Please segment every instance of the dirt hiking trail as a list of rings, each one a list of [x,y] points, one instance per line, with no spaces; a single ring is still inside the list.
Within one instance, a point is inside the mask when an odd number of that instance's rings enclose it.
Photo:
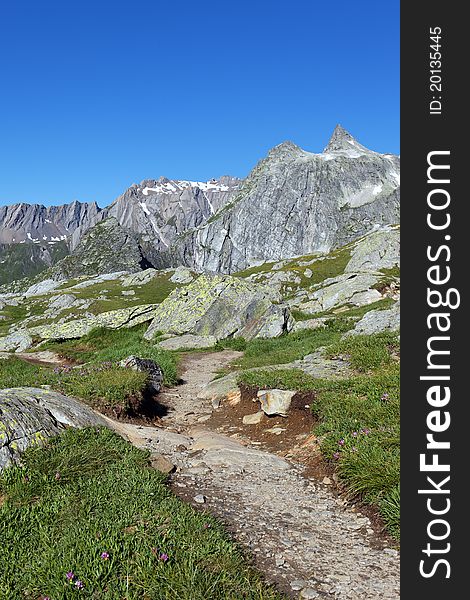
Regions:
[[[108,420],[111,427],[135,445],[151,451],[155,467],[171,472],[170,483],[176,494],[193,505],[220,518],[234,537],[253,558],[254,565],[273,583],[292,599],[335,598],[358,600],[397,600],[399,596],[399,554],[387,538],[376,534],[368,517],[334,493],[329,477],[310,476],[301,457],[318,451],[308,418],[290,427],[289,418],[264,418],[256,425],[243,425],[243,414],[255,413],[259,408],[252,401],[241,398],[231,378],[225,388],[221,379],[220,389],[210,384],[219,370],[225,368],[241,354],[235,351],[186,353],[182,366],[182,383],[175,388],[163,391],[157,401],[165,407],[157,427]]]

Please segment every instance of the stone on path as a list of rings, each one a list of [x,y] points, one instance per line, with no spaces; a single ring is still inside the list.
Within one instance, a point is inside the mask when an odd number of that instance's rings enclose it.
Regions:
[[[288,390],[270,389],[272,390],[262,390],[258,391],[257,395],[260,402],[262,411],[268,415],[274,415],[287,416],[288,411],[293,397],[297,392]]]

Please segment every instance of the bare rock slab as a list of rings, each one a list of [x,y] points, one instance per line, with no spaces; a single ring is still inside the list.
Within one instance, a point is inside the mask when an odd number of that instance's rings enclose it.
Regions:
[[[0,390],[0,470],[17,461],[24,450],[30,446],[44,443],[47,438],[59,434],[67,427],[74,427],[78,428],[95,425],[106,425],[105,421],[91,409],[83,405],[73,398],[49,390],[38,388],[25,387],[5,389]]]

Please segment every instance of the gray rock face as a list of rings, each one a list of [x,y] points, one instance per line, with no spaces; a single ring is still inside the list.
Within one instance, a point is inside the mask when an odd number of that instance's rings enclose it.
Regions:
[[[10,334],[6,337],[0,338],[0,352],[21,352],[27,349],[32,345],[33,341],[31,336],[28,331],[24,330],[20,330]]]
[[[399,331],[400,325],[400,301],[398,300],[390,309],[384,310],[375,310],[367,312],[364,316],[356,325],[354,329],[345,335],[369,335],[386,331]]]
[[[325,280],[318,289],[308,295],[308,300],[303,302],[298,305],[301,310],[307,313],[314,314],[324,311],[327,311],[345,304],[362,305],[371,303],[381,299],[382,297],[378,291],[372,288],[378,281],[377,277],[368,273],[347,273],[337,277]]]
[[[24,203],[7,206],[0,206],[0,243],[10,244],[15,243],[46,243],[52,245],[61,241],[71,242],[72,235],[78,229],[87,229],[98,221],[101,210],[96,203],[82,203],[76,201],[60,206],[44,206],[36,204],[28,204]]]
[[[400,232],[399,228],[388,228],[371,233],[356,243],[351,251],[351,258],[344,272],[376,272],[382,269],[389,269],[400,264]]]
[[[337,127],[330,142],[322,154],[308,153],[289,141],[272,149],[266,158],[259,163],[243,183],[233,199],[210,218],[206,223],[176,242],[169,252],[169,260],[196,268],[218,272],[231,273],[263,261],[305,255],[317,252],[325,252],[354,240],[379,225],[399,223],[399,157],[392,155],[383,155],[366,149],[341,128]]]
[[[174,274],[170,277],[170,281],[176,283],[180,283],[184,284],[193,281],[194,277],[189,269],[182,266],[180,266],[175,270]]]
[[[286,305],[272,303],[276,299],[270,289],[260,285],[229,276],[211,276],[206,274],[199,277],[187,287],[174,290],[156,309],[154,318],[143,337],[150,340],[154,338],[158,332],[179,335],[190,333],[194,335],[211,336],[218,340],[229,336],[244,337],[249,340],[255,337],[275,337],[292,328],[293,323]]]
[[[207,182],[172,180],[162,177],[157,180],[145,180],[139,185],[133,185],[104,211],[106,217],[114,216],[123,227],[138,235],[147,258],[154,266],[160,268],[162,264],[160,256],[166,252],[177,236],[202,224],[233,197],[241,182],[236,178],[225,176],[217,180],[213,179]]]
[[[10,465],[19,459],[21,452],[30,446],[44,443],[47,438],[59,434],[65,427],[83,427],[93,425],[106,425],[105,421],[86,406],[82,405],[75,399],[58,393],[43,389],[25,387],[0,390],[0,470]]]

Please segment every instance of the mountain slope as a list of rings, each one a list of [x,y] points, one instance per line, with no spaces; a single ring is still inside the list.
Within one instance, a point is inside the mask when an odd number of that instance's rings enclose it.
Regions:
[[[321,252],[325,252],[356,239],[375,227],[399,223],[399,156],[380,154],[366,149],[338,125],[323,153],[315,154],[303,150],[291,142],[286,142],[272,149],[266,158],[255,167],[232,200],[222,208],[203,225],[180,237],[167,253],[169,264],[185,264],[194,268],[230,273],[264,261]]]
[[[240,180],[227,176],[205,182],[198,182],[175,180],[170,180],[163,177],[157,180],[145,180],[139,185],[134,185],[102,212],[104,217],[112,216],[116,218],[120,224],[138,236],[148,260],[155,265],[161,264],[161,256],[175,240],[177,236],[202,224],[228,202],[229,202],[240,185]]]
[[[47,276],[57,281],[84,275],[92,275],[122,271],[135,272],[151,266],[145,258],[136,239],[128,230],[121,226],[113,216],[102,221],[93,227],[84,235],[79,244],[68,257],[67,256],[46,272]]]

